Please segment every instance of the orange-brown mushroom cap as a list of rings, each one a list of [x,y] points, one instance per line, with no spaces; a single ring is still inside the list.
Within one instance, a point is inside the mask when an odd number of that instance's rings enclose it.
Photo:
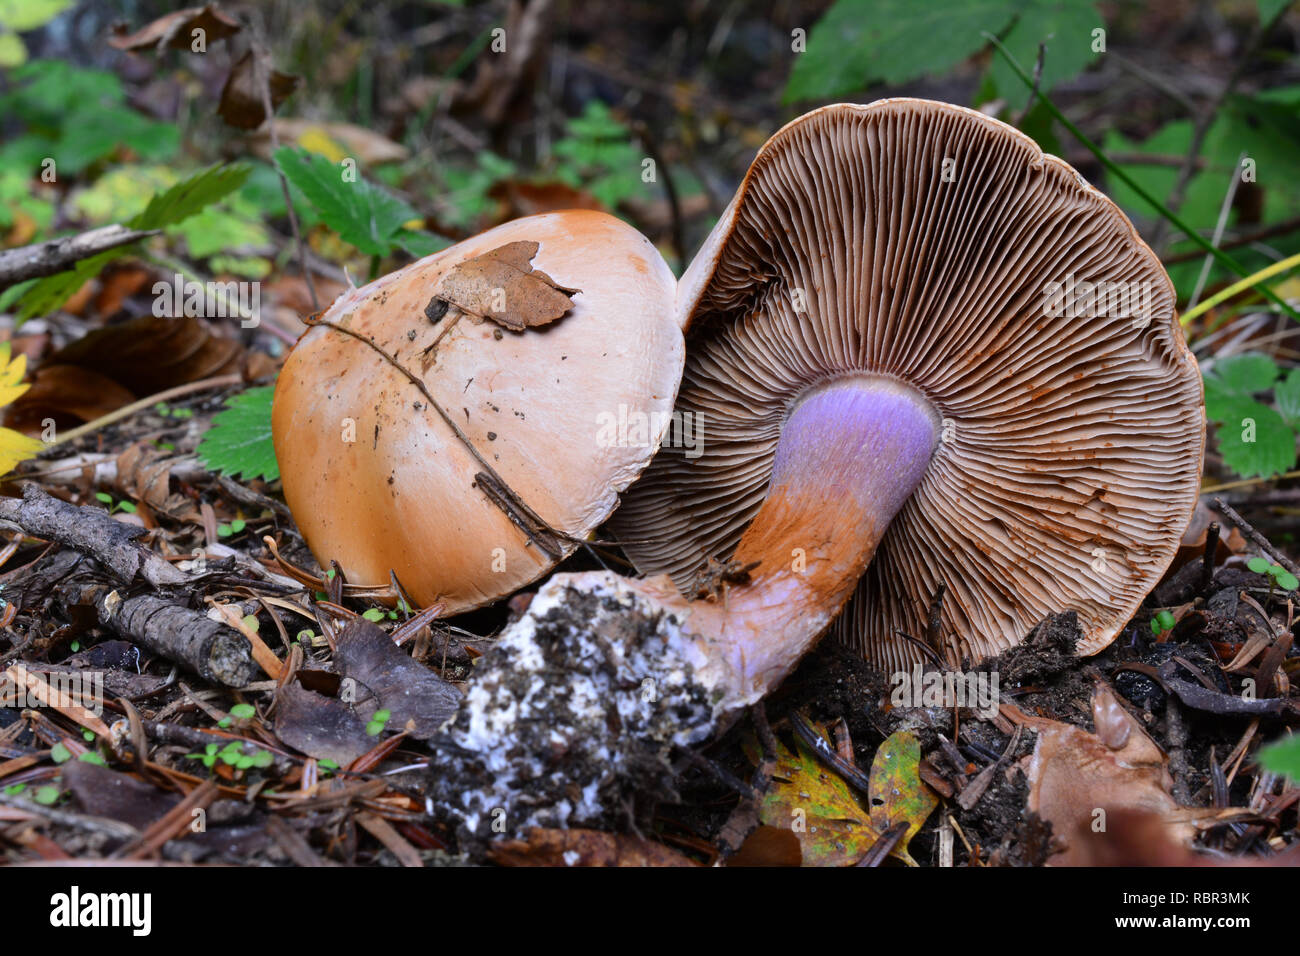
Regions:
[[[1195,503],[1205,440],[1201,379],[1175,317],[1175,293],[1159,262],[1115,204],[1019,131],[975,111],[921,99],[890,99],[871,104],[826,106],[787,125],[763,147],[728,209],[679,284],[677,308],[687,335],[688,358],[676,407],[703,435],[697,448],[665,447],[628,494],[613,523],[638,571],[669,574],[685,589],[709,559],[731,556],[767,494],[783,424],[802,395],[827,382],[865,372],[894,378],[925,396],[942,420],[942,437],[921,482],[894,519],[833,632],[885,669],[909,666],[918,652],[896,633],[924,636],[929,605],[940,583],[947,587],[939,633],[959,657],[978,659],[1017,643],[1044,614],[1074,609],[1085,633],[1079,652],[1094,654],[1113,639],[1170,562]],[[1091,303],[1082,283],[1108,283]]]
[[[341,296],[322,319],[353,334],[321,324],[302,335],[279,376],[273,410],[273,434],[288,506],[321,565],[337,559],[350,583],[383,586],[393,573],[419,603],[445,602],[449,614],[484,605],[540,577],[602,522],[654,453],[668,424],[683,361],[682,337],[673,312],[674,277],[652,244],[632,228],[602,212],[574,211],[545,214],[509,222]],[[436,301],[455,267],[514,241],[539,244],[530,266],[575,293],[568,313],[549,324],[516,332]],[[555,555],[510,517],[486,480],[485,463],[523,505],[561,535]]]

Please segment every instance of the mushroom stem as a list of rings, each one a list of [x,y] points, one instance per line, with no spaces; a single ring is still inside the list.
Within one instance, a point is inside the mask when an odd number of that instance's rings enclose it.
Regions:
[[[823,384],[801,397],[785,422],[777,447],[768,496],[738,544],[733,560],[740,565],[758,564],[748,583],[728,591],[724,599],[708,609],[693,605],[689,625],[700,633],[717,637],[712,656],[721,655],[733,670],[734,690],[746,703],[757,699],[781,681],[821,636],[855,588],[890,523],[923,478],[939,439],[942,422],[932,405],[917,390],[882,376],[856,376]]]
[[[922,395],[889,378],[857,375],[817,387],[801,397],[783,426],[768,496],[737,548],[736,560],[760,563],[748,582],[725,591],[718,600],[687,600],[667,576],[630,580],[607,571],[556,575],[540,589],[523,617],[506,629],[491,653],[477,663],[464,702],[447,726],[431,763],[430,798],[436,811],[459,819],[463,838],[490,837],[490,821],[501,818],[512,833],[531,826],[571,826],[597,823],[626,812],[633,797],[670,798],[674,749],[702,742],[775,686],[819,639],[850,594],[894,516],[920,482],[938,441],[941,420]]]

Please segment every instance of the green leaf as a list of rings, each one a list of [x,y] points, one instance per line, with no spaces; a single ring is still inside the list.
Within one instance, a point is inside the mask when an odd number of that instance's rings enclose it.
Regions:
[[[134,229],[158,229],[180,223],[240,188],[248,177],[251,169],[245,164],[211,166],[183,180],[151,199],[147,207],[128,224]]]
[[[1247,353],[1217,360],[1211,370],[1204,377],[1206,397],[1207,417],[1216,421],[1224,421],[1227,414],[1234,412],[1239,401],[1252,399],[1255,394],[1272,388],[1279,372],[1272,359],[1266,355]]]
[[[1292,2],[1292,0],[1256,0],[1256,5],[1260,24],[1266,24],[1270,22]]]
[[[343,239],[367,255],[386,255],[398,244],[397,235],[408,221],[423,218],[408,202],[358,176],[354,181],[345,181],[343,168],[325,157],[302,149],[286,146],[276,151],[274,158],[289,181],[301,190],[326,224]]]
[[[230,476],[261,477],[270,482],[280,477],[271,434],[271,409],[275,386],[262,386],[245,390],[227,401],[225,409],[214,416],[211,426],[204,435],[197,449],[197,454],[206,467]]]
[[[1039,88],[1046,91],[1082,72],[1099,54],[1093,52],[1093,29],[1104,28],[1104,22],[1092,0],[1029,0],[1003,38],[1003,43],[1022,65],[1036,64],[1040,42],[1046,46]],[[990,63],[990,74],[999,95],[1019,106],[1029,94],[1002,57],[994,57]]]
[[[61,764],[66,762],[72,758],[71,752],[64,743],[60,742],[54,745],[51,749],[51,759],[57,764]]]
[[[1217,431],[1219,450],[1226,465],[1243,477],[1267,477],[1290,470],[1296,462],[1295,432],[1290,429],[1274,409],[1251,400],[1236,398],[1227,405],[1219,404],[1216,418],[1223,423]]]
[[[100,766],[107,766],[106,762],[102,756],[98,753],[93,751],[88,751],[78,756],[78,761],[94,764]]]
[[[384,613],[382,610],[375,608],[371,608],[362,613],[362,617],[368,621],[377,622],[384,620]]]
[[[241,164],[210,167],[185,179],[152,198],[144,210],[129,221],[128,227],[138,229],[155,229],[177,224],[194,215],[239,187],[247,177],[250,168]],[[72,269],[40,279],[25,292],[18,303],[19,321],[48,314],[56,310],[87,281],[95,276],[111,261],[128,253],[132,246],[123,246],[102,253],[80,262]]]
[[[1256,556],[1249,559],[1247,563],[1248,570],[1258,574],[1264,574],[1269,570],[1270,564],[1268,560],[1262,557]]]
[[[58,801],[61,791],[56,787],[50,785],[46,785],[38,789],[33,796],[33,800],[37,803],[46,806],[52,805]]]
[[[72,5],[72,0],[0,0],[0,25],[13,31],[20,32],[34,30],[48,23]]]
[[[1291,735],[1260,749],[1258,756],[1259,762],[1268,770],[1274,773],[1284,775],[1294,782],[1300,782],[1300,733]]]
[[[252,704],[245,703],[240,703],[231,707],[229,713],[234,717],[240,719],[250,719],[256,716],[256,711]]]
[[[861,90],[877,82],[897,84],[949,69],[986,45],[982,32],[1000,33],[1013,18],[1018,5],[1004,0],[931,0],[923,3],[916,0],[838,0],[812,28],[805,53],[798,54],[784,94],[784,101],[827,98]]]
[[[22,65],[27,60],[27,49],[22,39],[12,32],[0,32],[0,68],[8,69]]]

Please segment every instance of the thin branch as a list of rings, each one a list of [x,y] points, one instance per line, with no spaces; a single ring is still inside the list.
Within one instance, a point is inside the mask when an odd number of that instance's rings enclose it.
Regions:
[[[57,274],[73,267],[78,262],[103,252],[157,234],[159,230],[133,230],[120,225],[110,225],[72,236],[63,237],[0,252],[0,290],[26,280]]]

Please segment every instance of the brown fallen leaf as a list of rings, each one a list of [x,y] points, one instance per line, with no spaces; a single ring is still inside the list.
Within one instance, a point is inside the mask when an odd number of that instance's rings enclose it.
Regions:
[[[1052,824],[1053,833],[1063,838],[1065,849],[1049,859],[1053,865],[1081,865],[1088,860],[1088,850],[1084,845],[1087,836],[1104,836],[1115,810],[1140,810],[1159,815],[1171,840],[1186,845],[1194,834],[1194,828],[1172,796],[1172,780],[1164,753],[1103,682],[1094,688],[1092,703],[1096,734],[1074,725],[1026,715],[1010,705],[1004,705],[1003,714],[1039,732],[1026,772],[1030,787],[1026,808]]]
[[[170,491],[171,471],[180,459],[146,442],[138,442],[131,445],[117,457],[115,489],[133,500],[147,504],[154,511],[178,521],[199,523],[199,510],[192,499],[186,495]]]
[[[134,401],[136,395],[109,378],[95,371],[64,364],[54,364],[37,368],[32,386],[10,406],[5,416],[6,426],[35,436],[43,430],[46,419],[53,419],[57,429],[66,428],[101,417]]]
[[[269,81],[272,112],[297,89],[299,77],[283,73],[273,68],[266,53],[256,46],[244,54],[232,69],[222,90],[218,113],[228,125],[241,129],[256,129],[267,119],[263,86]]]
[[[531,262],[540,248],[536,241],[515,241],[461,263],[446,276],[436,297],[467,313],[489,319],[513,331],[546,325],[565,315],[574,306],[571,297],[582,290],[560,286],[545,273],[532,269]]]
[[[280,144],[295,143],[309,148],[321,140],[328,140],[365,167],[409,159],[410,151],[407,147],[369,129],[346,122],[319,122],[306,119],[276,117],[272,124]],[[263,158],[270,159],[273,151],[269,126],[250,136],[250,144],[254,152]]]
[[[523,838],[494,843],[488,849],[488,858],[502,866],[662,867],[690,867],[699,865],[677,851],[663,845],[630,835],[580,829],[559,830],[536,828],[528,831]]]
[[[462,698],[460,691],[398,647],[389,635],[371,621],[359,617],[349,622],[338,636],[335,663],[343,680],[352,680],[350,702],[361,717],[367,719],[379,708],[390,711],[389,728],[396,730],[407,729],[414,738],[427,739],[433,736],[447,719],[454,714]]]
[[[194,30],[203,30],[204,45],[231,36],[240,31],[241,25],[237,20],[224,13],[214,3],[200,7],[189,7],[160,17],[131,34],[125,24],[113,25],[114,36],[108,39],[109,45],[120,50],[133,52],[150,48],[161,49],[168,46],[177,49],[190,49],[195,41]]]
[[[728,858],[725,865],[729,867],[798,867],[802,865],[802,850],[798,837],[790,830],[769,826],[760,826],[749,834],[738,850]]]
[[[165,317],[147,315],[92,331],[47,358],[42,366],[69,365],[101,373],[140,397],[213,376],[242,372],[252,379],[273,370],[273,364],[265,356],[246,350],[236,339],[214,334],[206,323],[193,316]]]
[[[277,692],[274,731],[280,740],[303,753],[316,758],[331,760],[344,768],[373,747],[377,740],[366,733],[366,724],[344,703],[304,689],[291,681]]]

